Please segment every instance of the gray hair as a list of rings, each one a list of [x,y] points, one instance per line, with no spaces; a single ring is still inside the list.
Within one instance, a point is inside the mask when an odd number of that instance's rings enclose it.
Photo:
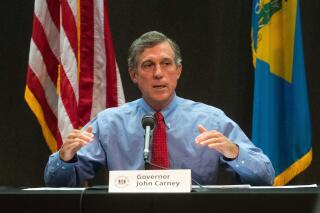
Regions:
[[[133,70],[132,71],[136,70],[137,66],[137,57],[147,48],[149,48],[166,41],[169,43],[174,52],[175,56],[175,61],[176,65],[181,65],[182,59],[180,49],[178,45],[172,40],[162,33],[155,31],[151,31],[142,35],[134,41],[131,45],[129,49],[128,56],[128,64],[129,70]]]

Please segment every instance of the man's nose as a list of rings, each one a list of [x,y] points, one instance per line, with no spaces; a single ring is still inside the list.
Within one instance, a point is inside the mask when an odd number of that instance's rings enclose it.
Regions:
[[[160,78],[158,77],[162,77],[163,73],[163,72],[162,68],[160,64],[157,64],[155,67],[154,76]]]

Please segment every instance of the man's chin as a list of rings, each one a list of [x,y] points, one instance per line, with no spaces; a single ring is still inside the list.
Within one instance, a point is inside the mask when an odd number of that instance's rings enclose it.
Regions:
[[[162,94],[157,94],[152,97],[152,98],[154,101],[155,102],[161,103],[165,103],[170,101],[171,97],[171,96],[167,94],[169,93],[164,93]]]

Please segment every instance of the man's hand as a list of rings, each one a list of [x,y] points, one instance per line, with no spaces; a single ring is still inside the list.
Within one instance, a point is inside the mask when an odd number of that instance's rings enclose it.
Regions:
[[[221,153],[225,158],[234,159],[238,157],[239,153],[239,149],[237,145],[232,142],[220,132],[213,130],[209,131],[205,129],[202,125],[198,125],[198,129],[201,134],[196,137],[195,142],[195,143],[203,146],[207,146],[212,149],[214,149]]]
[[[63,161],[67,161],[66,162],[70,160],[75,156],[76,152],[89,142],[89,143],[93,141],[94,136],[92,133],[92,128],[90,125],[83,133],[81,130],[75,129],[70,133],[60,149],[60,157]]]

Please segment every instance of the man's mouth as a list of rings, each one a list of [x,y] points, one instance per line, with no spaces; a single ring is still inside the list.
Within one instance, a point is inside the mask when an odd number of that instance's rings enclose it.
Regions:
[[[157,89],[161,89],[167,87],[164,85],[154,85],[153,88]]]

